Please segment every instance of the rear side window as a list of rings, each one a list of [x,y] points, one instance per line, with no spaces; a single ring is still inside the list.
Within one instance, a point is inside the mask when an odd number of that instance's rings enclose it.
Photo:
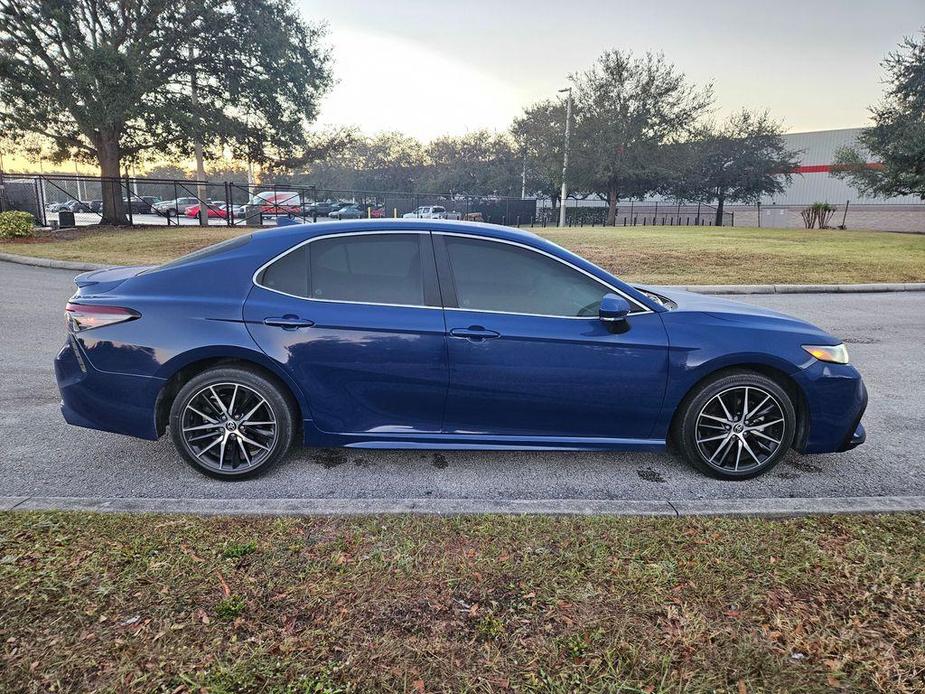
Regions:
[[[435,271],[429,234],[397,234],[348,235],[321,239],[305,244],[277,260],[261,273],[257,283],[267,288],[300,297],[319,300],[414,306],[439,306],[436,294]]]

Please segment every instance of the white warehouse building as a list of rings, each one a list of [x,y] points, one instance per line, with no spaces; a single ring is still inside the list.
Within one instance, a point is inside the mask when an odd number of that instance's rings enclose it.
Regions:
[[[841,129],[787,134],[783,136],[788,149],[798,152],[799,164],[791,182],[782,193],[774,196],[765,196],[762,200],[762,205],[804,205],[816,202],[828,202],[834,204],[852,203],[867,204],[920,205],[923,201],[916,196],[904,196],[893,198],[864,198],[845,180],[840,180],[830,174],[837,150],[843,147],[859,147],[857,139],[863,128]]]

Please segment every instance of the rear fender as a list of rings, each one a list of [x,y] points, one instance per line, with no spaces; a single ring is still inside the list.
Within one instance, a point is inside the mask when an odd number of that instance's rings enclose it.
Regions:
[[[309,401],[306,395],[296,382],[276,363],[262,352],[233,345],[218,345],[194,349],[180,354],[164,363],[155,374],[158,378],[164,379],[165,384],[183,369],[199,362],[221,360],[234,360],[251,363],[263,368],[275,375],[289,390],[299,407],[303,421],[311,419]]]

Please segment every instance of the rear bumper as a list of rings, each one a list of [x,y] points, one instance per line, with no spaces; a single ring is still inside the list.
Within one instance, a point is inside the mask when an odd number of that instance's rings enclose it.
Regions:
[[[55,359],[54,364],[57,383],[62,397],[61,411],[67,423],[78,426],[153,440],[158,438],[155,423],[155,406],[157,395],[164,383],[163,379],[105,372],[95,370],[75,339],[70,337]]]
[[[853,366],[827,363],[817,361],[795,375],[806,397],[808,420],[806,437],[799,449],[801,453],[822,453],[846,451],[865,442],[867,433],[861,423],[868,401],[867,390],[859,373]]]

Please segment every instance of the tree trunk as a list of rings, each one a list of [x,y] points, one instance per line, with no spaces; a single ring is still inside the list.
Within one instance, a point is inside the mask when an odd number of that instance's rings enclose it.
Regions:
[[[100,133],[96,144],[101,173],[101,184],[103,207],[101,224],[128,225],[123,198],[123,193],[120,180],[121,154],[118,139],[118,135],[111,131]]]
[[[720,192],[717,198],[717,202],[716,213],[714,224],[716,226],[722,226],[724,219],[724,193]]]
[[[608,192],[608,210],[606,222],[606,226],[614,226],[616,219],[616,210],[618,199],[618,191],[612,187]]]

